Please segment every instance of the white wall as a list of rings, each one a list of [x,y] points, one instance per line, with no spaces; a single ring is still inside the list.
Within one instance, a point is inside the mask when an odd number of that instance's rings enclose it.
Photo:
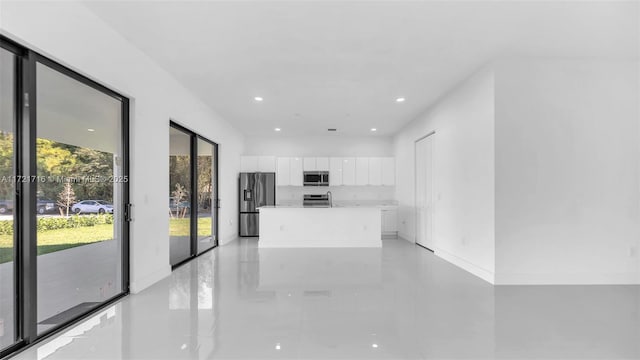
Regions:
[[[126,95],[131,98],[131,200],[134,205],[134,220],[131,227],[131,291],[137,292],[170,274],[167,199],[168,186],[169,118],[220,144],[220,196],[222,200],[220,212],[220,234],[223,242],[235,238],[237,213],[236,194],[236,177],[239,170],[239,156],[243,147],[243,136],[226,121],[221,118],[143,53],[134,47],[81,4],[68,2],[43,3],[3,1],[1,5],[0,24],[4,34]]]
[[[318,156],[333,156],[337,157],[346,156],[378,157],[393,156],[393,138],[375,135],[358,137],[356,136],[345,136],[338,134],[330,134],[322,136],[302,136],[296,137],[283,134],[278,134],[283,136],[263,137],[246,137],[244,155],[271,155],[287,157],[290,156],[307,156],[311,157]]]
[[[435,203],[434,228],[435,253],[492,283],[494,275],[495,240],[494,235],[494,170],[494,83],[492,70],[484,70],[477,73],[454,89],[425,113],[399,132],[394,140],[397,177],[396,192],[399,203],[399,236],[415,242],[415,155],[414,150],[416,140],[434,131],[434,199]]]
[[[639,283],[638,242],[640,238],[640,109],[640,62],[632,61],[545,58],[541,59],[508,59],[501,62],[496,71],[496,282],[501,284],[576,283],[596,284]]]

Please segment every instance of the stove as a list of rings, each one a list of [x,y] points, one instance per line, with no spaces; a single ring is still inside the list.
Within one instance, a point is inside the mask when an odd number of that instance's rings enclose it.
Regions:
[[[331,207],[331,202],[328,194],[304,194],[303,201],[303,207]]]

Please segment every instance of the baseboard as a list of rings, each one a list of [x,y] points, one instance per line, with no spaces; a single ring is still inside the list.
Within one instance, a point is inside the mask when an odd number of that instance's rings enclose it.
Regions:
[[[435,255],[455,265],[480,278],[490,283],[491,284],[495,284],[495,273],[483,268],[464,259],[435,246],[434,251]]]
[[[152,273],[131,281],[130,286],[130,293],[135,294],[140,292],[168,276],[171,274],[171,266],[167,264],[167,266]]]
[[[554,273],[540,274],[505,274],[497,273],[495,279],[495,285],[640,285],[640,275],[632,272],[630,273],[615,273],[591,274],[587,273],[571,274]]]

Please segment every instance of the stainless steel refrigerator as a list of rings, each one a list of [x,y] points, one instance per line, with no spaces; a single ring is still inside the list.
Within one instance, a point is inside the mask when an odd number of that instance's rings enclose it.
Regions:
[[[240,216],[239,221],[239,235],[242,237],[252,237],[259,236],[259,213],[258,209],[260,206],[275,205],[275,190],[276,186],[275,173],[240,173],[239,180],[239,201]]]

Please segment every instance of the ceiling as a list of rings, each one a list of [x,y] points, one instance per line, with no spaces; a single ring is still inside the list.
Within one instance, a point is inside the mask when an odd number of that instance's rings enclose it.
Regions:
[[[502,55],[638,58],[640,38],[638,2],[606,2],[406,1],[86,1],[87,7],[173,75],[189,89],[246,135],[275,135],[274,128],[282,128],[281,135],[327,135],[327,128],[337,128],[340,134],[383,136],[392,135],[426,109],[453,86],[496,57]],[[407,99],[402,103],[395,102],[399,96]],[[263,97],[263,102],[254,101],[255,96]]]

